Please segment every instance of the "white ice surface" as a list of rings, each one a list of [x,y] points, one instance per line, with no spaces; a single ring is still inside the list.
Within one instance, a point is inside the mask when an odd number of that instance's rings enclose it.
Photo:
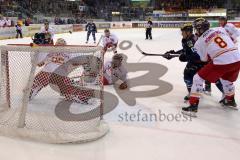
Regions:
[[[164,65],[168,68],[168,72],[160,79],[166,81],[172,84],[174,88],[170,93],[162,96],[150,98],[141,98],[137,99],[137,105],[133,107],[128,106],[119,97],[119,104],[117,108],[105,116],[110,126],[111,130],[107,136],[95,142],[83,144],[52,145],[16,139],[12,139],[4,137],[0,137],[0,160],[77,160],[81,159],[86,160],[130,160],[134,159],[141,160],[157,160],[161,159],[166,160],[200,160],[204,159],[221,160],[227,159],[232,160],[239,159],[240,151],[240,112],[223,108],[216,102],[222,97],[213,84],[213,96],[204,96],[199,109],[198,118],[187,122],[170,122],[166,121],[162,122],[138,122],[120,121],[119,115],[127,112],[136,114],[141,109],[141,113],[157,113],[159,109],[166,114],[175,114],[180,113],[183,98],[186,94],[186,90],[182,75],[185,64],[179,62],[177,58],[169,61],[159,57],[146,57],[142,59],[142,55],[135,49],[135,44],[139,44],[145,51],[156,53],[161,53],[173,49],[177,50],[181,48],[181,35],[178,29],[153,29],[153,41],[146,41],[144,35],[144,29],[139,29],[119,30],[111,30],[119,37],[120,41],[125,40],[131,40],[134,44],[132,48],[125,51],[120,51],[128,55],[128,63],[142,63],[146,62],[157,63]],[[56,38],[65,38],[68,44],[75,45],[84,44],[86,35],[85,31],[79,33],[56,35]],[[4,44],[25,43],[31,43],[31,38],[26,38],[22,39],[15,39],[0,41],[0,45]],[[239,79],[236,83],[236,99],[238,104],[240,104],[240,86]],[[105,90],[117,95],[112,86],[106,86]],[[146,72],[130,73],[130,77],[138,76]],[[154,88],[152,86],[146,87],[144,89]],[[98,33],[97,35],[98,39],[102,33]],[[110,53],[107,58],[111,57]]]

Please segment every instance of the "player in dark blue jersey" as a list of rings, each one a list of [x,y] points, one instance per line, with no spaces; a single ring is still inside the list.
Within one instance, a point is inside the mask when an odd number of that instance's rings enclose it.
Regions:
[[[92,34],[94,42],[95,44],[96,42],[96,38],[95,33],[97,33],[97,28],[95,23],[92,22],[94,21],[90,21],[86,26],[87,35],[87,39],[86,43],[88,43],[90,35]]]
[[[179,59],[182,62],[187,62],[187,64],[184,70],[184,81],[186,85],[188,92],[190,93],[193,82],[193,78],[196,73],[206,64],[205,62],[201,62],[200,58],[195,49],[194,50],[194,45],[197,40],[197,36],[193,34],[193,28],[192,24],[186,24],[181,28],[182,36],[183,36],[182,41],[182,47],[184,48],[176,52],[172,50],[168,52],[167,52],[165,56],[162,57],[166,57],[164,58],[169,59],[174,58],[170,55],[179,54]],[[217,88],[222,92],[223,92],[222,84],[221,83],[219,79],[216,83]],[[207,88],[212,85],[211,84],[211,83],[206,81],[205,84],[205,88]],[[189,95],[188,95],[183,99],[186,101],[190,100],[189,99]]]

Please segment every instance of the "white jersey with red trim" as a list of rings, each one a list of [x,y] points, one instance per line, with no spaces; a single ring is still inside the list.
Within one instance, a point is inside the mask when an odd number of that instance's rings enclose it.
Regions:
[[[51,39],[55,38],[54,37],[54,29],[51,27],[47,28],[49,29],[47,31],[44,25],[43,27],[41,27],[40,33],[50,34],[51,35]]]
[[[44,67],[43,67],[42,71],[50,73],[55,73],[62,76],[66,76],[68,72],[69,66],[70,65],[63,65],[71,59],[75,57],[74,56],[73,54],[59,53],[39,53],[38,57],[37,58],[37,63],[45,63]]]
[[[221,27],[217,27],[217,28],[210,29],[208,30],[200,36],[195,44],[194,48],[195,48],[201,59],[201,60],[205,62],[209,60],[209,57],[213,62],[214,64],[218,64],[221,65],[234,63],[240,61],[240,54],[237,47],[235,47],[235,45],[228,34],[225,29]]]
[[[104,76],[108,81],[109,84],[113,84],[119,80],[123,81],[124,83],[127,79],[127,72],[126,68],[122,65],[120,67],[114,68],[112,67],[112,63],[113,62],[109,61],[105,63],[104,68]]]
[[[224,28],[230,36],[234,42],[235,43],[237,43],[237,39],[240,35],[240,31],[235,27],[236,26],[230,23],[227,23],[224,27]]]
[[[102,39],[103,44],[103,48],[108,48],[109,45],[117,45],[118,41],[118,39],[116,35],[112,34],[109,35],[111,36],[106,37],[108,36],[103,36],[103,41]]]

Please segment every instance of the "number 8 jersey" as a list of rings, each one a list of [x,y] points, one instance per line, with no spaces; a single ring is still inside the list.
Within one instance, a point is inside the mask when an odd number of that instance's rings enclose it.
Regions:
[[[195,48],[200,57],[202,61],[206,62],[207,61],[212,60],[214,64],[218,65],[222,65],[234,63],[240,61],[240,54],[237,47],[235,45],[231,38],[225,30],[224,28],[218,27],[216,28],[210,29],[201,35],[195,44],[194,48]]]

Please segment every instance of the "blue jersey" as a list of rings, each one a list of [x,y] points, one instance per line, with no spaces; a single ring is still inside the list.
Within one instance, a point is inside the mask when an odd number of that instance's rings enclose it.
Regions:
[[[95,24],[96,23],[88,23],[86,26],[86,31],[91,32],[97,32],[97,28]]]

